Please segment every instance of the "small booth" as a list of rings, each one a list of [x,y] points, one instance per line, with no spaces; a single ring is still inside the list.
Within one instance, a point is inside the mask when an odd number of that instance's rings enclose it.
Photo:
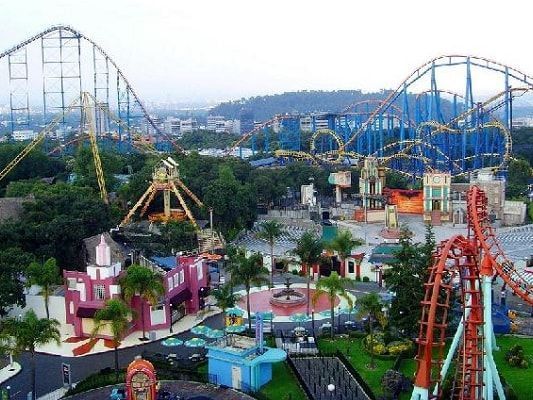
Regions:
[[[138,357],[128,365],[126,376],[126,399],[131,400],[156,400],[157,396],[157,382],[155,370],[152,364],[148,361]]]
[[[241,309],[234,307],[227,309],[225,315],[225,325],[226,327],[233,326],[243,325],[244,321],[243,320],[243,312]]]

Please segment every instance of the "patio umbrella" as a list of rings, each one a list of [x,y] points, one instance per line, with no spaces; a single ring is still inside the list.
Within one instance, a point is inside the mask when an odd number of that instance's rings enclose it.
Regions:
[[[198,335],[207,335],[207,333],[212,329],[204,325],[198,325],[194,327],[191,330],[192,333]]]
[[[335,308],[334,313],[336,316],[340,315],[344,315],[353,314],[356,310],[354,307],[350,312],[350,308],[348,307],[343,307],[339,309],[337,308]],[[320,315],[327,317],[331,317],[331,311],[329,310],[325,310],[321,312],[320,311]]]
[[[194,348],[203,347],[206,345],[206,341],[204,339],[198,338],[195,337],[195,338],[190,339],[185,342],[185,346],[188,347]]]
[[[298,324],[312,320],[311,319],[311,317],[304,313],[297,313],[290,315],[289,320],[293,322],[297,322]]]
[[[246,329],[247,328],[243,325],[231,325],[225,328],[226,333],[241,333],[245,331]]]
[[[234,307],[226,309],[226,314],[229,315],[243,316],[244,312],[244,311],[236,307]]]
[[[274,313],[270,311],[266,312],[260,312],[261,315],[262,313],[263,320],[269,321],[274,319],[276,317]],[[252,319],[255,319],[257,313],[252,313],[251,316]]]
[[[161,342],[162,345],[168,347],[179,346],[183,344],[183,340],[179,340],[181,339],[171,337],[166,339]]]
[[[206,337],[211,339],[215,339],[220,338],[224,336],[224,331],[223,331],[219,329],[211,329],[210,331],[206,333]]]

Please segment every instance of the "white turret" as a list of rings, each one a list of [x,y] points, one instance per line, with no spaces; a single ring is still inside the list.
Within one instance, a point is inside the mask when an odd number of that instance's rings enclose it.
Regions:
[[[101,266],[110,266],[111,264],[111,260],[110,247],[105,241],[104,235],[102,233],[100,242],[96,248],[96,265]]]

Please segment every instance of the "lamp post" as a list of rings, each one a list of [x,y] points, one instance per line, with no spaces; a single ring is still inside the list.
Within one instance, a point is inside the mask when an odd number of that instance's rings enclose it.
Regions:
[[[170,324],[169,331],[172,335],[173,331],[173,316],[172,303],[169,303],[169,310]]]
[[[311,311],[312,317],[312,332],[314,337],[315,331],[315,320],[314,315],[315,317],[315,312],[314,307]]]
[[[501,306],[504,307],[506,306],[506,290],[504,289],[502,289],[500,293],[500,298]]]
[[[337,331],[340,335],[340,324],[341,320],[340,322],[341,316],[341,307],[339,304],[337,311],[338,316],[337,319]]]
[[[330,394],[331,397],[333,397],[336,387],[335,386],[333,383],[329,383],[331,384],[328,384],[327,389]]]

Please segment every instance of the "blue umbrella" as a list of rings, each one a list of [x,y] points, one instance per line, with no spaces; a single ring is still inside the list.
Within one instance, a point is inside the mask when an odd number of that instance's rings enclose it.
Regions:
[[[204,325],[197,325],[191,329],[191,331],[193,334],[202,335],[206,335],[212,329]]]
[[[241,333],[245,331],[246,329],[247,328],[243,325],[231,325],[227,327],[226,326],[225,331],[228,333]]]
[[[273,312],[269,311],[267,312],[261,312],[263,319],[264,320],[269,321],[274,319],[275,318],[275,314]],[[253,313],[252,318],[255,318],[255,314],[254,315]]]
[[[190,339],[185,342],[185,346],[188,347],[194,348],[203,347],[206,345],[206,341],[204,339],[198,338],[195,337],[195,338]]]
[[[296,313],[291,315],[290,314],[289,320],[290,318],[290,321],[299,323],[306,322],[311,320],[311,317],[308,315],[304,313]]]
[[[224,336],[224,331],[217,329],[213,329],[206,333],[206,337],[211,339],[215,339],[220,338]]]
[[[236,307],[231,307],[233,308],[226,309],[226,315],[230,315],[243,316],[244,312],[244,311]]]
[[[171,338],[173,337],[165,339],[161,343],[162,345],[168,347],[179,346],[183,344],[183,340],[181,340],[177,338]]]

